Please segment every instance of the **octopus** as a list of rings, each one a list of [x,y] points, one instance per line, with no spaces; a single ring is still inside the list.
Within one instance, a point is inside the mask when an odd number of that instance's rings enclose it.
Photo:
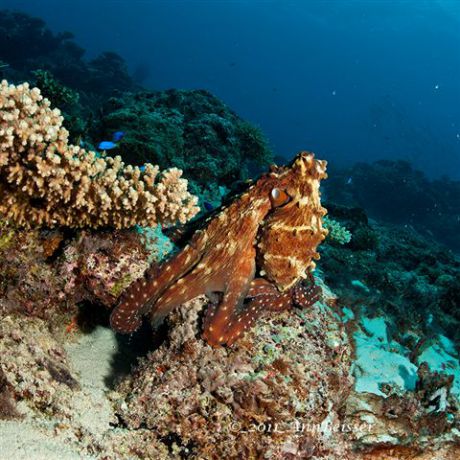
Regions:
[[[326,237],[327,231],[322,225],[322,217],[328,212],[320,205],[320,180],[326,178],[326,161],[317,160],[311,152],[300,152],[288,166],[273,166],[227,206],[220,209],[206,222],[206,226],[196,231],[186,245],[172,257],[159,266],[153,266],[139,279],[130,285],[113,311],[110,320],[113,330],[122,333],[133,333],[141,324],[145,315],[156,328],[175,307],[203,294],[216,300],[209,303],[203,322],[203,337],[211,346],[232,345],[266,311],[282,312],[295,306],[308,307],[319,299],[321,289],[312,283],[315,260],[320,259],[316,248]]]

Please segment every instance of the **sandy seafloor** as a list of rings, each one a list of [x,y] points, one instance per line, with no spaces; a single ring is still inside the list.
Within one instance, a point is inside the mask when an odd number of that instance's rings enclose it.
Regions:
[[[70,343],[65,347],[71,367],[79,377],[81,392],[75,392],[76,413],[76,417],[79,422],[95,433],[103,434],[110,426],[113,416],[113,411],[105,395],[108,390],[107,381],[112,372],[111,360],[117,349],[114,333],[109,328],[98,327],[89,334],[81,336],[76,342]],[[4,459],[31,460],[58,460],[95,459],[99,457],[85,455],[70,446],[66,440],[66,435],[60,436],[57,432],[55,437],[50,438],[48,428],[44,429],[38,424],[26,419],[22,421],[0,421],[0,458]],[[95,356],[97,356],[97,365],[95,365]]]

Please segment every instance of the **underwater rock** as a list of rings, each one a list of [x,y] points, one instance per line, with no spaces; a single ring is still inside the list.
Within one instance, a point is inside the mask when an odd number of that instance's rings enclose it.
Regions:
[[[141,273],[147,258],[165,253],[155,252],[157,232],[147,231],[150,236],[148,252],[142,251],[143,235],[120,232],[79,232],[75,235],[15,230],[5,226],[1,238],[4,293],[20,289],[24,300],[35,293],[32,285],[25,285],[23,280],[41,274],[65,293],[65,298],[47,290],[49,298],[65,303],[34,302],[41,317],[22,309],[5,309],[5,294],[0,295],[0,401],[5,422],[0,422],[1,443],[10,439],[5,423],[13,423],[28,438],[51,448],[48,458],[55,459],[69,450],[68,459],[127,459],[226,458],[235,459],[265,456],[330,460],[407,459],[455,459],[458,451],[458,366],[455,345],[442,335],[417,345],[424,337],[422,327],[400,325],[397,318],[368,313],[354,305],[342,314],[343,297],[336,295],[317,277],[324,299],[311,307],[264,317],[233,348],[213,348],[200,338],[206,297],[199,297],[170,314],[163,342],[121,379],[112,394],[107,386],[118,377],[114,365],[126,351],[107,326],[107,315],[98,318],[103,326],[81,329],[81,325],[95,315],[99,304],[113,304],[113,287],[129,273]],[[375,368],[381,361],[368,365],[361,359],[370,345],[379,351],[386,364],[394,363],[393,373],[387,372],[374,394],[361,384],[363,375],[379,376]],[[387,356],[398,356],[416,380],[407,385],[390,380],[391,375],[400,376],[399,361],[387,360]],[[367,279],[369,292],[359,287],[360,298],[372,296],[374,285]],[[82,310],[75,305],[76,297],[94,302]],[[379,234],[379,241],[386,242],[386,230],[371,224]],[[8,277],[17,269],[21,264],[23,274],[14,281]],[[72,328],[67,328],[70,318],[78,312],[80,319]],[[404,242],[408,254],[421,248]],[[333,251],[351,251],[342,245]],[[453,269],[445,259],[443,267]],[[360,377],[357,366],[365,372]]]
[[[60,275],[59,270],[50,262],[61,243],[62,235],[58,233],[51,234],[45,231],[32,230],[24,231],[7,224],[4,220],[0,220],[0,315],[16,314],[41,318],[47,321],[50,327],[58,325],[69,321],[71,316],[75,314],[77,310],[71,299],[66,299],[66,278]]]
[[[0,220],[0,261],[2,268],[0,275],[0,315],[23,315],[44,319],[52,330],[63,332],[67,328],[77,328],[76,319],[81,319],[81,310],[78,305],[85,304],[103,306],[112,308],[125,288],[142,275],[148,266],[161,261],[172,248],[170,242],[162,235],[160,230],[147,228],[121,231],[82,231],[78,233],[40,230],[20,230]]]
[[[3,315],[0,324],[0,370],[3,382],[2,386],[7,386],[14,402],[21,401],[21,409],[16,408],[17,413],[23,413],[28,408],[44,414],[65,413],[72,397],[73,391],[77,390],[79,385],[68,364],[61,344],[49,334],[46,322],[36,318],[27,318],[9,315]]]

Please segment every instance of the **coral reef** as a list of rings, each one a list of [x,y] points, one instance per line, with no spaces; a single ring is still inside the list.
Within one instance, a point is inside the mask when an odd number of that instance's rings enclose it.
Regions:
[[[77,91],[66,86],[56,79],[50,71],[39,69],[31,72],[34,78],[34,86],[40,88],[42,96],[48,99],[53,107],[59,107],[64,119],[64,124],[69,132],[69,140],[73,143],[79,144],[88,127],[91,118],[89,110],[80,103],[80,95]]]
[[[264,168],[272,162],[272,154],[261,131],[240,118],[215,96],[204,90],[170,90],[166,91],[127,93],[117,98],[111,98],[104,107],[104,113],[94,137],[105,138],[115,131],[121,129],[127,133],[118,148],[119,154],[130,163],[140,165],[146,162],[153,162],[163,168],[173,166],[180,168],[196,188],[212,191],[212,185],[232,185],[234,181],[247,179],[255,167]]]
[[[76,302],[87,301],[101,304],[107,307],[113,306],[121,294],[131,283],[142,275],[152,261],[159,261],[160,257],[147,249],[144,239],[136,231],[117,231],[95,232],[83,231],[66,244],[58,261],[55,265],[61,277],[65,280],[65,291],[67,297],[71,296]]]
[[[378,235],[376,249],[359,249],[350,245],[322,245],[321,272],[317,270],[315,283],[321,287],[321,300],[307,309],[296,309],[260,319],[233,347],[212,348],[201,339],[202,310],[207,300],[202,296],[175,310],[168,318],[165,338],[131,371],[118,375],[120,362],[129,351],[126,344],[108,329],[107,315],[98,315],[98,304],[114,305],[119,288],[137,277],[151,261],[160,259],[164,251],[156,250],[157,231],[89,231],[70,234],[40,230],[19,231],[3,223],[0,236],[1,285],[0,298],[0,418],[0,449],[14,449],[18,430],[25,434],[18,446],[27,452],[47,450],[46,458],[129,460],[144,458],[160,459],[195,458],[315,458],[323,460],[386,460],[390,459],[453,460],[459,456],[458,421],[460,366],[454,336],[455,323],[453,306],[423,314],[413,296],[400,312],[384,300],[395,292],[395,284],[385,287],[380,298],[372,278],[361,276],[371,269],[378,250],[377,272],[389,271],[389,265],[399,278],[425,259],[425,267],[415,274],[418,284],[437,278],[435,272],[447,274],[437,285],[451,289],[460,271],[459,261],[408,229],[403,234],[396,228],[369,223],[363,211],[331,206],[333,218],[354,232],[360,228]],[[104,326],[81,329],[89,314]],[[423,279],[427,259],[439,260],[430,266],[433,274]],[[320,280],[322,276],[330,278],[336,295]],[[337,273],[332,256],[341,262]],[[27,439],[34,439],[34,447],[25,445]]]
[[[394,318],[402,330],[412,330],[416,327],[423,327],[422,334],[431,334],[440,326],[450,334],[453,339],[460,340],[459,334],[460,262],[456,256],[431,238],[427,239],[412,228],[374,222],[370,223],[362,209],[340,207],[327,204],[329,214],[336,220],[344,224],[351,230],[353,237],[349,244],[341,246],[321,245],[321,265],[326,281],[344,302],[363,303],[386,316]]]
[[[158,223],[169,224],[179,222],[183,223],[197,213],[196,198],[187,192],[187,180],[181,179],[181,171],[174,167],[159,174],[159,167],[147,164],[142,172],[138,167],[125,166],[120,157],[100,157],[77,146],[67,144],[68,132],[62,126],[62,117],[59,110],[50,108],[49,100],[43,98],[37,88],[32,89],[26,84],[15,86],[2,81],[0,88],[0,193],[1,200],[0,212],[19,225],[35,225],[79,227],[97,227],[112,226],[118,228],[130,227],[136,224],[147,226]]]
[[[324,165],[304,153],[288,168],[275,168],[256,183],[245,184],[247,177],[271,161],[272,155],[262,134],[206,91],[144,91],[133,84],[122,57],[107,52],[87,62],[69,33],[52,34],[41,20],[19,13],[0,11],[0,75],[13,82],[34,81],[43,90],[0,84],[0,336],[0,451],[5,458],[44,458],[48,460],[231,459],[400,460],[455,460],[460,458],[460,261],[455,254],[435,242],[434,236],[458,251],[459,183],[445,179],[432,182],[403,162],[384,161],[336,172],[326,187],[329,216],[323,220],[318,188]],[[108,139],[119,129],[127,133],[117,147],[124,160],[140,167],[125,166],[121,160],[83,150],[82,146]],[[182,223],[196,214],[196,200],[175,168],[160,175],[159,171],[172,166],[182,169],[209,215],[190,224],[162,230],[158,224]],[[129,337],[117,335],[109,328],[109,310],[118,304],[111,319],[124,329],[137,327],[144,312],[151,320]],[[330,237],[319,248],[322,257],[311,284],[316,248],[328,229]],[[152,335],[151,325],[176,306],[161,328]],[[242,194],[224,198],[231,190]],[[232,344],[244,328],[248,332]],[[201,223],[203,228],[186,240]]]
[[[151,263],[160,262],[165,254],[158,231],[138,230],[110,231],[83,231],[76,234],[58,231],[40,230],[19,230],[12,226],[0,221],[0,257],[2,269],[0,273],[0,315],[23,315],[40,318],[46,321],[49,328],[61,332],[77,318],[81,318],[82,311],[79,307],[85,304],[112,307],[118,299],[122,291],[141,275]]]
[[[0,313],[2,317],[7,314],[19,314],[41,318],[49,322],[50,326],[54,323],[54,318],[59,317],[58,322],[67,321],[77,310],[71,298],[67,299],[65,293],[65,279],[59,277],[55,268],[46,262],[52,246],[58,239],[55,234],[48,234],[33,230],[26,232],[20,231],[0,220],[0,258],[1,262],[0,281]]]
[[[451,180],[445,177],[437,180],[430,180],[421,172],[413,169],[409,163],[402,161],[381,160],[371,164],[359,163],[350,168],[335,172],[326,186],[328,197],[336,203],[351,206],[364,207],[370,216],[381,221],[405,225],[411,225],[429,237],[435,237],[438,241],[442,242],[458,253],[460,249],[460,240],[457,236],[460,232],[460,182]]]
[[[98,105],[117,90],[123,91],[137,88],[129,75],[123,59],[115,53],[105,52],[90,61],[83,60],[85,50],[74,42],[72,33],[66,32],[55,34],[49,30],[43,20],[20,12],[0,10],[0,59],[9,65],[7,77],[13,80],[30,80],[32,71],[40,69],[50,72],[65,85],[81,92],[85,103],[91,104],[92,98],[94,104]]]
[[[39,69],[32,72],[36,79],[36,84],[41,90],[41,94],[50,101],[52,105],[60,107],[62,111],[63,106],[76,104],[79,99],[79,94],[75,91],[63,85],[55,79],[50,71]]]
[[[326,162],[315,160],[313,154],[302,151],[288,167],[272,168],[271,172],[263,175],[240,196],[210,219],[206,227],[196,232],[188,244],[175,256],[160,267],[155,266],[129,288],[111,316],[112,327],[119,332],[130,333],[140,327],[142,315],[148,314],[151,322],[156,325],[175,307],[203,293],[218,293],[222,296],[218,305],[208,309],[204,333],[207,341],[213,345],[233,343],[255,320],[265,310],[283,310],[292,306],[291,297],[296,298],[295,303],[309,305],[315,298],[317,292],[296,285],[315,265],[314,259],[320,258],[316,249],[328,232],[322,228],[321,221],[327,210],[321,207],[319,187],[320,180],[326,177]],[[244,303],[246,297],[253,297],[252,301]],[[276,295],[277,291],[285,295]]]

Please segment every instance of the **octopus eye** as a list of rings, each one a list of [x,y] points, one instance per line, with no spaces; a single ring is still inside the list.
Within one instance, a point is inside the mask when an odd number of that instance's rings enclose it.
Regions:
[[[290,197],[285,191],[278,188],[273,188],[270,194],[270,198],[272,206],[273,207],[278,207],[282,206],[290,201]]]

